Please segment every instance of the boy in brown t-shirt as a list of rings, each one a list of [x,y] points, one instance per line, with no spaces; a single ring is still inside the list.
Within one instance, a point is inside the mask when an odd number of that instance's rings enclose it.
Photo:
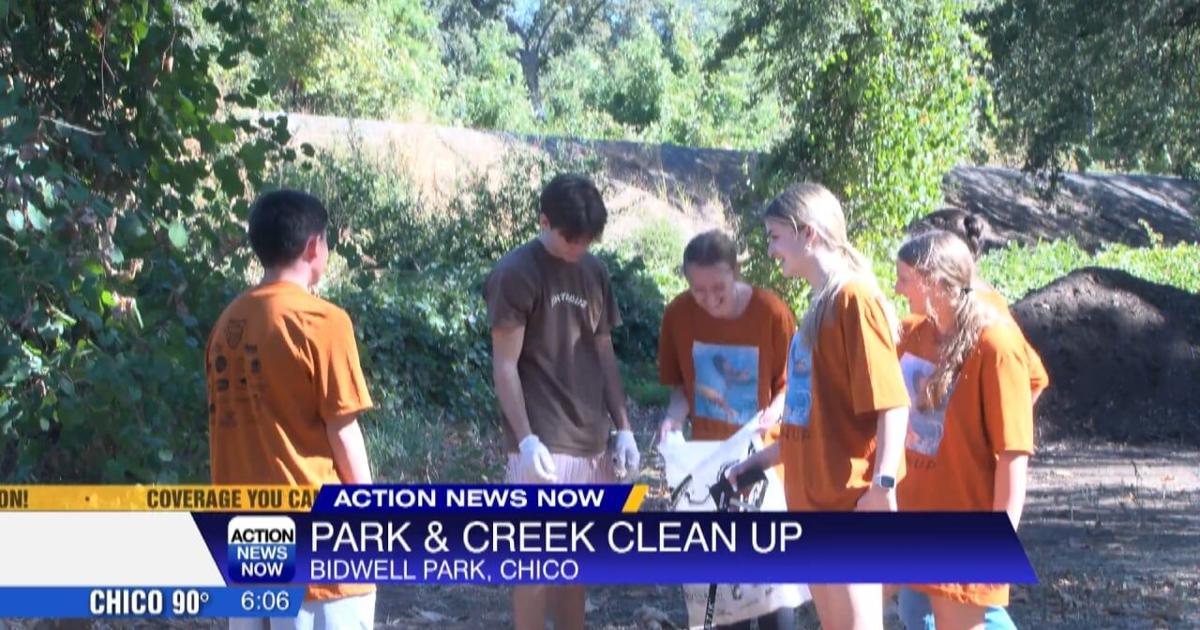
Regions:
[[[243,293],[226,308],[211,333],[206,350],[206,372],[209,404],[211,476],[214,484],[284,484],[320,486],[326,483],[366,484],[372,481],[367,452],[357,415],[373,406],[359,362],[352,324],[346,311],[307,292],[321,277],[329,254],[325,236],[329,215],[320,201],[305,193],[284,190],[263,194],[250,209],[249,239],[266,272],[260,284]],[[369,584],[311,584],[300,612],[290,625],[296,628],[373,628],[375,587]],[[230,628],[267,628],[267,619],[231,619]]]
[[[568,174],[555,177],[540,195],[541,235],[504,256],[491,271],[484,289],[491,324],[495,389],[503,414],[504,446],[508,454],[506,483],[603,483],[615,481],[615,472],[637,473],[640,458],[626,413],[625,398],[612,345],[611,330],[621,321],[607,272],[601,262],[586,250],[601,235],[608,216],[599,192],[589,178]],[[518,586],[513,590],[514,624],[518,629],[543,629],[549,606],[557,628],[584,628],[585,589],[581,586]],[[605,448],[612,422],[619,428],[611,461]]]

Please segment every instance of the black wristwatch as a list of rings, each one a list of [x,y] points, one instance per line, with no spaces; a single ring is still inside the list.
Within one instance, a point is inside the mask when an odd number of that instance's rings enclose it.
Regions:
[[[875,485],[887,490],[894,490],[896,487],[896,480],[894,476],[886,475],[877,475],[872,482]]]

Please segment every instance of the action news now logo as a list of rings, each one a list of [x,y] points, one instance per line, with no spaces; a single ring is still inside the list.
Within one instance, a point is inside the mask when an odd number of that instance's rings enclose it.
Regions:
[[[231,581],[246,583],[277,583],[291,581],[295,572],[296,544],[296,528],[292,518],[285,516],[238,516],[231,519],[228,526],[228,570]]]

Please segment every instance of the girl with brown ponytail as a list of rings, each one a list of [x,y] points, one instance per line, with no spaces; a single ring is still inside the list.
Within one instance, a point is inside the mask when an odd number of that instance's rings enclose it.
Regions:
[[[868,261],[849,243],[842,207],[834,195],[820,184],[805,183],[792,186],[769,204],[763,215],[770,243],[768,254],[779,260],[785,277],[803,279],[810,285],[811,302],[789,349],[787,387],[780,440],[731,470],[732,477],[747,469],[783,462],[789,511],[895,511],[897,482],[903,474],[903,442],[906,431],[909,402],[896,356],[895,316],[879,288]],[[823,628],[882,629],[882,587],[878,584],[811,584],[810,588]]]
[[[997,242],[988,223],[982,216],[959,209],[947,207],[933,212],[912,223],[907,230],[910,236],[943,229],[964,241],[977,263],[986,244]],[[911,315],[901,323],[901,337],[926,316],[924,304],[919,300],[914,300],[911,293],[915,280],[915,271],[901,259],[897,264],[896,293],[908,299]],[[1038,353],[1026,339],[1027,362],[1030,368],[1030,383],[1035,403],[1050,384],[1050,378]],[[971,285],[976,294],[1007,318],[1014,322],[1005,297],[980,277],[976,266],[976,274]]]
[[[908,474],[899,491],[899,507],[906,511],[1005,511],[1016,528],[1024,505],[1027,463],[1033,448],[1033,426],[1029,363],[1025,340],[1014,322],[991,304],[976,285],[974,257],[965,242],[953,234],[938,230],[914,236],[901,247],[897,258],[915,274],[906,295],[925,316],[910,323],[899,345],[900,363],[912,404],[905,454]],[[984,628],[985,612],[991,614],[1008,603],[1008,584],[934,584],[909,587],[930,597],[937,629]]]

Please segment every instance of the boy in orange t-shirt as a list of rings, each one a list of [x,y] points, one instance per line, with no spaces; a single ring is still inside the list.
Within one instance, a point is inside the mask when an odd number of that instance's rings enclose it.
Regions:
[[[369,484],[372,480],[365,442],[356,418],[373,405],[360,366],[352,324],[346,311],[307,292],[321,277],[329,254],[325,238],[329,213],[315,197],[299,192],[282,190],[262,195],[251,207],[248,239],[266,271],[260,284],[242,293],[225,309],[213,329],[206,349],[206,371],[209,406],[211,475],[213,484],[287,484],[318,487],[326,483]],[[298,617],[287,621],[293,628],[373,628],[375,588],[372,584],[311,584]],[[230,628],[267,628],[268,619],[230,619]],[[269,627],[278,629],[282,620],[276,619]]]
[[[899,259],[916,274],[905,295],[925,305],[926,317],[910,323],[898,347],[902,368],[913,405],[906,445],[908,475],[899,492],[899,508],[908,511],[1005,511],[1016,528],[1024,505],[1027,462],[1033,448],[1031,369],[1027,345],[1018,327],[973,286],[974,261],[965,243],[953,234],[939,230],[913,237],[900,248]],[[1008,602],[1007,584],[929,584],[910,587],[929,597],[936,626],[952,627],[986,623],[988,627],[1012,627],[1002,609]],[[914,618],[909,624],[927,624]]]

